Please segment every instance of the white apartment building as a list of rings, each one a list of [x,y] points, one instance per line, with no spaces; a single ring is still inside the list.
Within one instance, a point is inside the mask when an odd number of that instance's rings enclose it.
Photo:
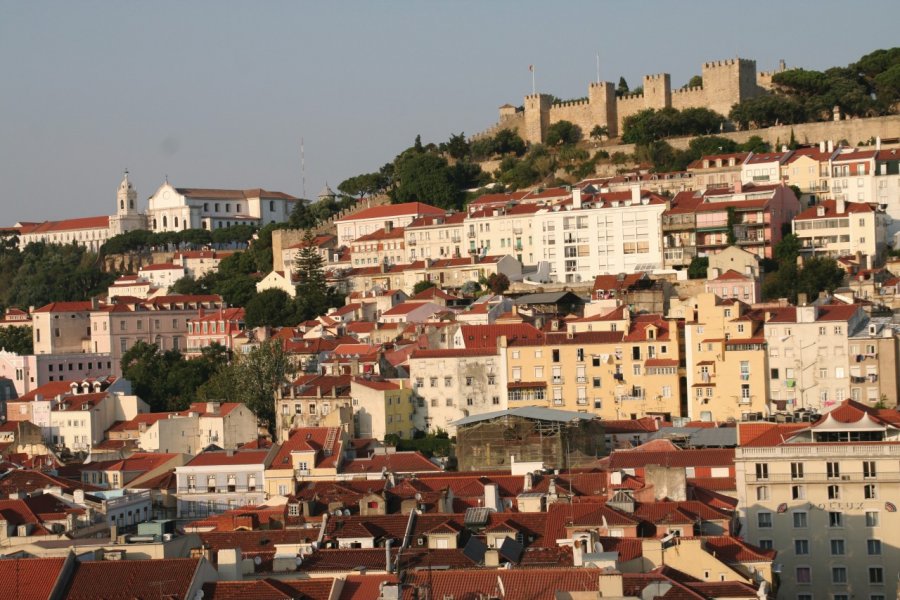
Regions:
[[[180,279],[187,275],[187,270],[181,265],[170,263],[162,263],[158,264],[146,265],[139,268],[139,276],[147,280],[163,294],[168,293],[168,290]]]
[[[630,192],[603,193],[584,197],[579,189],[572,190],[572,201],[541,208],[533,217],[537,259],[550,262],[550,279],[557,282],[589,282],[598,274],[645,271],[661,268],[663,264],[662,244],[660,222],[667,205],[665,198],[633,188]]]
[[[268,497],[265,490],[265,471],[280,447],[277,443],[268,449],[230,450],[206,451],[194,457],[183,466],[175,467],[178,496],[178,517],[200,517],[223,512],[250,504],[261,505]]]
[[[466,212],[449,213],[439,216],[428,215],[416,218],[405,229],[406,238],[405,245],[408,262],[414,262],[421,259],[449,258],[462,257],[466,251],[466,246],[463,235]]]
[[[365,209],[335,221],[338,235],[338,245],[346,245],[360,237],[385,227],[386,222],[390,222],[394,228],[404,228],[417,218],[423,216],[442,216],[446,214],[444,210],[418,202],[376,206]]]
[[[745,158],[741,164],[741,172],[740,177],[742,183],[751,183],[755,185],[766,185],[780,182],[782,166],[790,156],[790,152],[786,151],[784,152],[762,153],[751,153]]]
[[[793,219],[793,232],[800,238],[802,245],[801,250],[812,255],[825,255],[833,257],[848,256],[861,252],[865,255],[874,258],[880,257],[886,249],[888,225],[890,218],[880,209],[875,209],[868,203],[847,202],[841,198],[836,200],[823,200],[817,205],[804,210]]]
[[[525,265],[533,265],[538,259],[535,230],[536,222],[535,216],[544,205],[530,203],[488,207],[469,211],[465,219],[464,226],[467,252],[484,255],[495,254],[506,254],[514,256]]]
[[[243,224],[258,225],[287,221],[295,205],[299,199],[283,192],[272,192],[259,188],[243,190],[193,188],[176,188],[167,181],[150,198],[146,217],[151,230],[155,232],[178,231],[189,229],[202,229],[211,230]]]
[[[763,314],[765,339],[768,351],[770,399],[773,404],[784,410],[811,409],[817,411],[827,410],[850,397],[852,381],[851,366],[855,366],[857,352],[851,356],[850,336],[865,328],[868,320],[861,305],[831,304],[765,309]]]
[[[900,524],[896,503],[900,495],[900,424],[897,411],[873,409],[847,400],[813,424],[739,423],[735,467],[742,535],[750,542],[778,553],[773,571],[781,572],[777,597],[804,600],[823,598],[835,600],[896,598],[898,585],[897,566],[900,562],[900,547],[896,539]]]
[[[150,452],[197,454],[210,445],[214,445],[224,449],[233,449],[257,439],[258,433],[258,422],[254,413],[242,403],[205,402],[192,404],[189,409],[171,415],[167,418],[157,420],[140,432],[139,445],[141,449]]]
[[[505,358],[496,348],[470,349],[415,350],[409,358],[410,379],[417,397],[414,425],[420,431],[435,431],[440,428],[454,436],[456,430],[455,421],[472,415],[507,409],[506,372],[502,365]]]

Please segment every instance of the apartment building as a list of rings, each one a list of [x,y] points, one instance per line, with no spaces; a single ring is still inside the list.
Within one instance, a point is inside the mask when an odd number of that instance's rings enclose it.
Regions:
[[[291,430],[301,427],[347,426],[351,418],[351,374],[340,375],[302,375],[289,384],[281,387],[276,393],[275,405],[278,439],[282,441],[289,439]]]
[[[710,292],[696,295],[685,308],[685,335],[688,417],[708,421],[740,420],[753,413],[764,413],[768,410],[769,386],[766,341],[761,321],[749,311],[748,305],[734,299],[723,300]]]
[[[354,377],[351,382],[350,391],[355,437],[360,438],[372,438],[383,441],[386,435],[393,434],[410,440],[415,432],[413,416],[417,406],[413,391],[405,379],[390,380],[377,378],[368,378]]]
[[[265,473],[279,449],[278,444],[266,449],[255,448],[244,450],[207,450],[195,456],[182,466],[175,467],[178,495],[177,514],[179,518],[188,517],[201,517],[220,513],[250,504],[261,505],[267,498],[265,487]]]
[[[473,254],[485,255],[498,253],[511,255],[524,264],[533,265],[538,260],[536,251],[535,214],[544,206],[534,203],[501,205],[479,208],[470,206],[463,225],[465,232],[467,251]]]
[[[803,599],[822,598],[895,598],[897,593],[897,565],[900,561],[900,548],[895,541],[900,522],[895,503],[900,494],[900,418],[895,410],[880,410],[846,400],[812,424],[739,423],[739,445],[735,454],[735,470],[743,535],[749,542],[778,552],[774,570],[781,573],[778,597]]]
[[[76,301],[74,302],[55,302],[44,306],[32,311],[33,327],[33,340],[34,354],[60,354],[90,352],[91,326],[90,312],[99,306],[96,301]]]
[[[573,189],[571,199],[537,211],[533,218],[536,248],[536,259],[549,262],[551,281],[571,283],[592,281],[597,274],[644,271],[649,271],[663,267],[661,235],[659,225],[661,217],[667,206],[667,201],[661,196],[644,192],[636,187],[629,192],[613,192],[584,196],[580,189]]]
[[[782,165],[786,162],[790,155],[788,151],[764,153],[750,153],[741,164],[741,170],[740,179],[743,184],[766,185],[781,182]]]
[[[801,298],[801,306],[777,308],[755,311],[757,316],[762,315],[770,367],[769,372],[770,397],[775,406],[788,410],[807,409],[815,411],[826,410],[854,394],[858,397],[867,396],[863,374],[871,367],[873,393],[880,397],[880,389],[877,384],[878,365],[856,360],[868,344],[859,337],[851,349],[850,337],[867,331],[868,318],[861,305],[829,304],[816,305],[803,303]],[[851,365],[858,374],[851,377]],[[891,397],[896,397],[896,390],[892,390]],[[851,357],[852,348],[856,350]]]
[[[187,276],[187,271],[183,266],[172,263],[160,263],[158,264],[145,265],[139,268],[138,273],[139,277],[143,278],[149,281],[153,287],[159,289],[161,294],[166,294],[171,287],[180,279]]]
[[[687,170],[693,175],[694,189],[703,190],[714,188],[731,188],[741,181],[742,165],[750,153],[731,153],[715,155],[704,156],[688,165]]]
[[[506,409],[506,373],[502,367],[503,355],[497,348],[475,348],[465,349],[414,350],[409,359],[409,372],[416,398],[413,426],[420,431],[434,431],[441,429],[454,436],[456,430],[455,421],[468,416]]]
[[[446,289],[457,289],[469,282],[477,282],[494,274],[504,274],[512,281],[520,281],[522,277],[522,264],[511,255],[478,256],[474,255],[458,258],[436,259],[426,259],[407,264],[352,268],[343,272],[334,280],[335,284],[349,293],[376,290],[401,290],[407,293],[411,293],[416,283],[424,280],[431,281]]]
[[[90,350],[96,353],[108,353],[112,359],[114,370],[118,373],[122,357],[138,340],[157,345],[162,350],[185,350],[188,330],[188,322],[197,316],[200,309],[215,311],[225,306],[220,296],[214,295],[172,295],[156,297],[145,301],[139,300],[120,301],[114,304],[100,306],[90,311]]]
[[[384,264],[402,264],[406,262],[405,231],[403,227],[394,227],[392,222],[388,220],[383,228],[361,236],[350,243],[351,260],[352,266],[366,266]]]
[[[408,202],[410,203],[391,204],[372,207],[358,211],[348,216],[335,220],[339,245],[348,245],[358,238],[383,228],[389,223],[395,228],[404,228],[419,217],[426,216],[440,217],[446,214],[444,210],[418,202]]]
[[[793,223],[793,232],[801,239],[801,252],[812,256],[821,255],[836,257],[853,255],[859,252],[878,260],[886,250],[888,225],[890,219],[883,210],[866,203],[846,202],[842,199],[836,200],[823,200],[817,205],[804,210],[795,217]]]
[[[221,308],[208,312],[201,307],[195,316],[188,320],[185,353],[189,356],[199,356],[205,348],[218,344],[231,352],[236,348],[236,339],[247,329],[244,322],[245,314],[244,308]]]
[[[650,415],[669,419],[682,414],[679,378],[679,331],[676,322],[668,321],[657,315],[638,315],[629,321],[625,320],[626,327],[591,331],[562,330],[547,332],[540,338],[500,338],[500,349],[505,355],[509,408],[534,405],[595,414],[605,419],[639,418]]]
[[[827,193],[829,188],[830,170],[829,160],[834,153],[833,149],[828,152],[824,141],[817,147],[801,148],[793,151],[781,165],[781,179],[785,184],[798,187],[805,197],[817,196]]]
[[[467,216],[465,212],[449,213],[440,216],[428,215],[416,218],[405,228],[406,234],[405,246],[407,253],[407,262],[414,262],[420,259],[457,258],[462,257],[465,253],[465,247],[463,237],[463,222]]]
[[[188,409],[149,421],[145,427],[139,429],[139,445],[143,450],[155,452],[179,452],[189,454],[195,454],[212,445],[225,449],[233,449],[256,440],[259,432],[257,416],[244,403],[224,403],[212,402],[193,403]]]

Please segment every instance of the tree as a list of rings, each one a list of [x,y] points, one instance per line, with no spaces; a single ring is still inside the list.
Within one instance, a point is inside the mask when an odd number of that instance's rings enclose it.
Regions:
[[[704,279],[707,277],[707,273],[709,261],[707,257],[694,257],[691,262],[688,268],[688,277],[691,279]]]
[[[595,125],[592,129],[590,133],[590,137],[595,140],[600,140],[604,137],[608,136],[608,131],[609,131],[607,126]]]
[[[426,290],[437,286],[434,282],[427,280],[421,280],[416,283],[413,288],[413,295],[416,295]]]
[[[581,138],[581,132],[580,127],[567,120],[561,120],[551,125],[546,132],[546,143],[548,146],[569,145],[577,143]]]
[[[443,146],[443,148],[450,157],[459,160],[467,157],[470,152],[470,146],[463,132],[459,134],[451,134],[450,138]]]
[[[629,94],[629,87],[624,77],[620,76],[616,90],[616,95],[621,96]]]
[[[425,152],[405,153],[395,161],[396,176],[398,183],[392,194],[392,200],[397,203],[412,202],[425,202],[441,208],[450,209],[460,208],[463,196],[459,189],[455,187],[448,163],[443,157]]]
[[[690,88],[695,87],[703,87],[703,80],[701,75],[694,75],[689,81],[686,86]]]
[[[0,349],[22,356],[33,354],[33,346],[32,327],[28,326],[9,326],[0,328]]]
[[[832,292],[843,283],[845,274],[832,257],[817,256],[807,259],[800,271],[796,289],[797,294],[802,293],[806,294],[808,298],[813,299],[822,291]],[[791,299],[796,302],[796,295]]]
[[[202,389],[202,395],[209,399],[218,399],[246,404],[269,429],[273,434],[276,422],[274,405],[276,391],[292,380],[297,371],[294,363],[284,349],[281,340],[269,339],[245,354],[240,355],[231,363],[220,368]]]
[[[523,139],[514,131],[507,129],[501,129],[494,137],[493,142],[496,153],[503,154],[511,153],[517,156],[521,156],[525,154],[527,147]]]
[[[493,293],[497,295],[503,294],[510,286],[510,280],[504,273],[491,273],[487,279],[487,284]]]
[[[245,306],[245,322],[248,327],[253,328],[263,326],[275,327],[296,325],[298,321],[296,306],[290,296],[281,289],[268,289],[255,295]]]
[[[324,314],[329,307],[338,304],[339,299],[333,290],[329,289],[324,272],[324,262],[315,244],[315,236],[312,230],[305,230],[301,248],[298,250],[295,260],[295,273],[298,280],[296,301],[297,309],[296,317],[300,321],[308,320]]]

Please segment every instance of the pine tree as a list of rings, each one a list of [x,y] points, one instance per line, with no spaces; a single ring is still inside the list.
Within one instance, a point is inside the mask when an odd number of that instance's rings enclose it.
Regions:
[[[302,244],[295,258],[295,271],[298,281],[296,288],[297,294],[298,313],[301,320],[312,319],[325,313],[332,300],[332,295],[328,288],[324,272],[324,263],[315,244],[315,237],[311,229],[306,229]]]

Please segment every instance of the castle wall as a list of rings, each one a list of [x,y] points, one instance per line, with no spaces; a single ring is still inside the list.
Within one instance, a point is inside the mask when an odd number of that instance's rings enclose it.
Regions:
[[[624,119],[641,111],[647,108],[651,108],[646,105],[644,94],[628,94],[618,98],[616,104],[616,116],[617,130],[621,135]]]
[[[563,103],[555,105],[550,108],[549,119],[550,124],[564,120],[569,121],[578,126],[581,130],[583,138],[587,138],[595,124],[590,104],[588,100]]]
[[[706,91],[701,87],[692,87],[688,88],[672,90],[672,107],[678,110],[682,110],[688,108],[703,106],[706,101]]]

